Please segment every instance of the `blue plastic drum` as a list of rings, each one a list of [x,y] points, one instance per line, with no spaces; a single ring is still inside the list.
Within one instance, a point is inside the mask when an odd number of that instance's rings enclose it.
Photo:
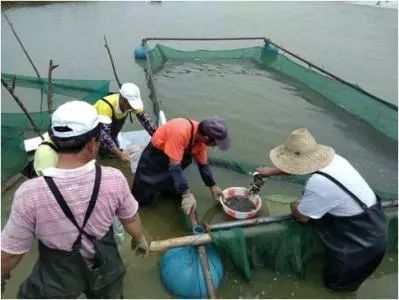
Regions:
[[[198,248],[193,246],[187,246],[167,250],[164,255],[161,262],[161,278],[163,283],[167,289],[178,297],[189,298],[207,298],[207,291],[205,279],[202,270]],[[223,276],[223,268],[220,256],[214,246],[207,244],[206,249],[210,271],[215,289],[216,289],[220,286]]]

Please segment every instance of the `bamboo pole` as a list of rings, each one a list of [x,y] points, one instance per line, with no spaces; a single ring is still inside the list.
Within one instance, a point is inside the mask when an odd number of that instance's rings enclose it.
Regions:
[[[208,261],[205,247],[203,245],[199,245],[198,248],[199,253],[200,257],[200,261],[202,268],[203,273],[205,280],[209,299],[216,299],[216,295],[215,290],[213,283],[209,265]],[[193,228],[198,225],[197,214],[196,216],[196,211],[195,209],[190,213],[189,217]]]
[[[206,231],[218,230],[223,229],[228,229],[236,227],[245,226],[250,226],[278,222],[287,220],[292,219],[292,215],[290,214],[286,214],[288,215],[280,215],[264,217],[253,218],[251,219],[241,220],[211,224],[205,224]]]
[[[202,245],[207,244],[211,242],[211,236],[207,233],[203,233],[205,234],[200,234],[173,238],[162,240],[156,241],[152,241],[150,245],[150,251],[153,252],[157,252],[166,250],[172,248],[187,246],[191,245],[194,246]]]
[[[36,125],[23,104],[19,99],[14,93],[12,89],[13,88],[9,86],[3,78],[1,80],[2,84],[9,92],[14,99],[20,107],[28,119],[31,124],[33,128],[41,138],[43,141],[44,139],[39,129]]]
[[[14,29],[13,25],[8,18],[7,14],[5,12],[4,14],[5,18],[13,33],[21,47],[24,53],[28,59],[32,66],[38,78],[41,79],[40,75],[37,69],[29,55],[24,46],[22,42]]]
[[[114,63],[111,53],[110,49],[107,42],[106,36],[104,34],[104,39],[105,43],[104,47],[106,48],[110,59],[114,74],[116,81],[120,89],[121,85],[121,84],[118,77]]]
[[[191,235],[156,241],[152,241],[150,245],[150,251],[152,252],[163,251],[171,248],[194,245],[194,246],[203,245],[213,242],[209,233],[205,233],[203,234]],[[291,218],[291,215],[277,215],[279,216],[264,217],[252,219],[220,223],[212,225],[208,225],[207,228],[210,230],[227,229],[240,226],[245,227],[253,225],[253,226],[271,223],[286,220]],[[391,201],[386,201],[382,202],[382,208],[392,208],[398,206],[398,200],[393,200]],[[263,222],[258,221],[262,220]],[[232,225],[234,226],[227,226]]]
[[[48,79],[48,85],[47,94],[47,98],[48,112],[50,117],[51,115],[53,110],[52,87],[52,73],[53,69],[57,68],[60,65],[53,65],[53,61],[51,58],[49,62]]]

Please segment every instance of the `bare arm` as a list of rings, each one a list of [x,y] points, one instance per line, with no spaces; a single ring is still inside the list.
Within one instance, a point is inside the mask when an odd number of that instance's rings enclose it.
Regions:
[[[2,251],[1,252],[1,275],[2,277],[10,273],[12,269],[13,269],[18,265],[22,258],[24,254],[12,254]]]
[[[260,167],[255,170],[258,172],[264,177],[279,175],[288,175],[288,174],[281,170],[275,167]]]
[[[137,212],[134,216],[128,219],[120,219],[121,222],[124,228],[129,235],[133,237],[136,241],[140,240],[144,237],[142,225],[140,217],[138,213]]]
[[[295,219],[302,223],[307,223],[310,219],[310,218],[300,213],[298,209],[299,201],[295,201],[290,204],[291,213]]]

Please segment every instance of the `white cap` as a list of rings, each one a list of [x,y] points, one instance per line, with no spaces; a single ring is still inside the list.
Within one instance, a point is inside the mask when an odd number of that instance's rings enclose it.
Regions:
[[[52,116],[51,125],[52,132],[55,137],[64,138],[79,136],[88,132],[96,128],[99,123],[109,124],[113,121],[108,116],[98,115],[96,108],[85,101],[70,101],[59,106],[54,112]]]
[[[121,87],[119,91],[121,96],[125,98],[129,103],[129,104],[133,110],[142,110],[143,108],[143,104],[142,100],[140,96],[140,91],[138,87],[133,83],[124,83]]]

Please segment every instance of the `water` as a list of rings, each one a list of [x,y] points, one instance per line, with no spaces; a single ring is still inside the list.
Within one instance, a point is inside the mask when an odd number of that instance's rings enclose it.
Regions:
[[[147,110],[151,111],[142,63],[132,60],[133,49],[140,44],[142,38],[150,36],[172,36],[201,37],[224,36],[267,36],[283,46],[338,75],[393,103],[397,103],[397,10],[370,7],[344,3],[318,2],[164,2],[157,4],[138,2],[70,2],[47,5],[12,7],[7,13],[42,76],[46,77],[49,59],[60,65],[52,75],[57,78],[94,79],[113,79],[112,69],[105,49],[103,35],[107,37],[121,81],[132,80],[140,86]],[[387,142],[363,123],[349,118],[340,110],[332,110],[323,99],[300,87],[273,79],[273,75],[255,69],[249,65],[222,65],[172,64],[156,76],[159,96],[164,102],[167,117],[185,115],[200,118],[212,113],[223,114],[231,124],[233,148],[225,155],[217,150],[211,150],[209,155],[256,164],[267,164],[266,153],[274,146],[282,142],[289,131],[303,124],[311,129],[321,142],[331,144],[353,163],[379,189],[397,191],[397,165],[397,145]],[[225,298],[397,298],[397,253],[387,255],[381,265],[356,293],[335,293],[323,288],[320,273],[321,265],[315,262],[311,265],[304,280],[258,268],[252,281],[247,283],[228,262],[224,262],[225,277],[217,296]],[[160,254],[155,254],[145,259],[135,258],[129,248],[128,242],[120,247],[128,270],[125,280],[125,298],[171,298],[159,279]],[[147,236],[151,239],[163,239],[186,234],[176,199],[161,199],[153,205],[140,210]],[[2,72],[35,76],[3,17],[2,19]],[[195,166],[187,171],[191,186],[198,200],[198,213],[202,221],[220,221],[229,219],[215,203],[207,189],[203,187]],[[37,254],[35,247],[15,270],[7,288],[5,297],[15,297],[18,286],[29,273]],[[302,186],[269,180],[262,189],[263,198],[269,194],[281,194],[291,197],[300,197]],[[247,185],[252,179],[248,176],[215,168],[215,177],[222,187]],[[246,47],[254,44],[241,42],[205,43],[194,42],[187,44],[175,42],[166,44],[185,49]],[[2,227],[8,217],[13,190],[2,196]],[[2,111],[15,112],[17,108],[2,87]],[[288,212],[288,205],[269,205],[273,214]],[[121,168],[131,182],[130,168],[113,161],[103,163]],[[133,125],[127,123],[124,130],[139,129],[137,122]],[[348,133],[348,126],[352,126],[361,134],[353,135]],[[20,90],[24,99],[32,96],[27,90]],[[114,81],[111,89],[117,90]],[[303,114],[296,114],[299,108]]]

